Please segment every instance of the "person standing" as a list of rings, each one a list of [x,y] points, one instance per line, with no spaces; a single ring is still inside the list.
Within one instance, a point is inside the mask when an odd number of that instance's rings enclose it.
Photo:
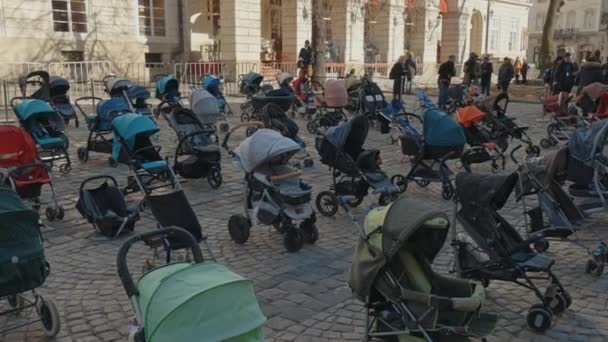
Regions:
[[[582,64],[578,73],[575,79],[577,87],[577,91],[576,94],[579,95],[584,87],[593,83],[598,82],[602,82],[602,66],[599,62],[595,60],[595,57],[591,57],[588,61]]]
[[[447,103],[448,97],[448,89],[451,82],[451,78],[456,75],[455,64],[454,66],[455,59],[455,55],[450,55],[448,60],[440,65],[438,72],[438,87],[439,91],[438,106],[443,109],[444,109]]]
[[[523,61],[521,70],[522,82],[523,84],[527,84],[527,75],[529,70],[529,66],[525,58]]]
[[[504,57],[503,63],[499,69],[498,76],[498,84],[503,93],[507,93],[511,81],[514,77],[515,73],[513,65],[509,57]]]
[[[406,79],[405,90],[406,94],[411,94],[412,84],[413,79],[416,74],[417,70],[416,69],[416,64],[411,53],[409,52],[408,51],[407,56],[405,61]]]
[[[403,81],[406,75],[405,56],[400,56],[397,62],[393,66],[389,74],[389,78],[393,80],[393,99],[400,99],[403,91]]]
[[[490,94],[491,80],[493,72],[493,65],[488,56],[489,55],[485,55],[482,62],[481,67],[481,91],[483,95],[489,96]]]
[[[602,83],[607,84],[608,84],[608,57],[606,57],[606,61],[605,64],[602,64]]]
[[[465,80],[464,81],[465,84],[475,84],[477,83],[478,71],[479,70],[478,63],[478,58],[476,54],[474,53],[470,53],[469,59],[465,62],[464,67]]]
[[[298,57],[298,61],[297,65],[300,69],[300,75],[306,77],[312,76],[312,66],[314,63],[314,54],[309,40],[306,40],[304,47],[300,51]]]
[[[556,87],[561,92],[566,92],[570,93],[575,83],[575,73],[576,69],[574,64],[572,63],[571,54],[566,52],[563,59],[556,67],[554,71],[553,77],[554,87],[554,93]]]

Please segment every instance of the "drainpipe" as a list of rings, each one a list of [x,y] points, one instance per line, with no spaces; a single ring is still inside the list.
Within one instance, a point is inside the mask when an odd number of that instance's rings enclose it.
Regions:
[[[181,64],[185,63],[186,55],[186,50],[184,24],[184,9],[183,11],[184,1],[182,0],[178,0],[177,6],[178,10],[178,30],[179,52],[181,56],[180,61]]]
[[[489,35],[490,21],[491,11],[490,0],[487,0],[487,4],[486,23],[486,28],[485,47],[485,54],[488,55],[489,53]]]

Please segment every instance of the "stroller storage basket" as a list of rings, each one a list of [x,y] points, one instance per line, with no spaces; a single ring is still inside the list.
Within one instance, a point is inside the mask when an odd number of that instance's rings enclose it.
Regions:
[[[405,155],[410,155],[415,156],[420,154],[422,147],[423,149],[422,143],[422,139],[418,136],[404,135],[399,137],[402,153]]]

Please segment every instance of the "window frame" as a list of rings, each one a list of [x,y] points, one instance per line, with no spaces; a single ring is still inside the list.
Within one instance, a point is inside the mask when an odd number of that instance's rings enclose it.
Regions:
[[[51,21],[53,29],[53,32],[60,33],[68,33],[85,34],[89,33],[89,25],[88,21],[89,17],[88,9],[87,0],[51,0]],[[72,8],[72,1],[76,1],[80,3],[84,6],[84,11],[74,11]],[[60,13],[65,13],[67,16],[67,20],[55,20],[55,12]],[[56,9],[54,5],[55,2],[64,2],[66,5],[66,9]],[[75,13],[84,15],[84,21],[77,21],[75,22],[73,18]],[[67,24],[67,30],[57,30],[56,27],[57,24]],[[84,25],[84,31],[78,31],[74,30],[74,25]]]
[[[136,8],[138,21],[137,29],[139,37],[155,37],[162,38],[167,37],[167,0],[137,0],[136,4],[137,4]],[[157,29],[156,22],[160,20],[161,18],[154,15],[155,10],[162,9],[162,34],[157,34]],[[149,10],[148,16],[142,16],[140,9],[142,8],[141,1],[145,2],[143,8]],[[149,26],[144,25],[143,27],[141,24],[142,19],[149,19]],[[162,7],[154,7],[154,1],[162,1]],[[149,27],[149,32],[145,30]]]
[[[489,50],[493,52],[498,52],[500,49],[499,43],[500,41],[500,29],[501,21],[499,17],[493,16],[490,19],[490,28],[489,47],[488,51]]]

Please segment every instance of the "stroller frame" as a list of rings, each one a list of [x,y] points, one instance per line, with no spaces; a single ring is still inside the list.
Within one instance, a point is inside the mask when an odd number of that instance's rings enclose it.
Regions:
[[[111,153],[111,149],[112,139],[108,139],[107,136],[112,134],[112,129],[110,128],[106,130],[96,130],[100,122],[98,116],[95,122],[89,131],[86,147],[79,147],[77,150],[77,154],[79,161],[86,163],[89,158],[89,152],[106,153]],[[85,96],[87,97],[82,97],[75,100],[75,105],[86,121],[87,115],[81,106],[81,101],[92,101],[94,108],[96,100],[98,102],[104,101],[102,98],[91,96]],[[117,166],[117,162],[110,156],[108,160],[110,166],[115,167]],[[103,149],[103,145],[110,146],[106,149]],[[110,113],[120,112],[120,110],[112,111]],[[98,148],[97,146],[102,146],[102,148]]]
[[[15,330],[40,322],[42,323],[44,332],[47,337],[53,337],[59,333],[60,329],[60,315],[53,300],[40,294],[34,288],[29,292],[31,292],[33,299],[30,298],[23,293],[13,294],[5,297],[8,301],[10,308],[0,312],[0,316],[17,315],[26,310],[35,309],[38,319],[33,319],[23,323],[5,328],[0,330],[0,334],[4,334],[11,331]]]

